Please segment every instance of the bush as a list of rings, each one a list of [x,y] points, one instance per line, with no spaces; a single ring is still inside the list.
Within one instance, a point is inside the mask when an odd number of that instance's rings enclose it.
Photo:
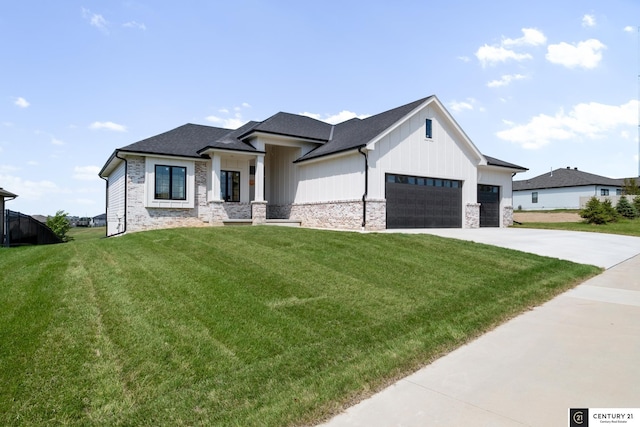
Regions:
[[[640,214],[640,196],[636,196],[633,200],[633,202],[632,203],[638,214],[639,216]]]
[[[54,217],[48,217],[46,224],[63,242],[67,242],[73,239],[66,234],[71,227],[70,223],[67,217],[68,214],[62,210],[58,210]]]
[[[607,198],[604,202],[600,202],[596,197],[592,197],[587,203],[584,209],[580,211],[580,216],[585,219],[586,222],[592,224],[605,224],[617,221],[618,217],[618,213],[612,205],[611,201]]]
[[[636,209],[627,199],[623,194],[620,198],[616,206],[616,210],[618,214],[625,218],[629,219],[633,219],[637,217],[638,213]]]

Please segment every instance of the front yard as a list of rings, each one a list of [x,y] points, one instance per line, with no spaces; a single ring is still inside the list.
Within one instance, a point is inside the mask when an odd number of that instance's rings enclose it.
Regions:
[[[487,331],[506,320],[545,301],[600,271],[596,268],[484,245],[423,235],[366,234],[272,227],[234,227],[166,230],[140,233],[109,239],[87,236],[63,245],[0,249],[0,425],[200,425],[277,426],[315,423]]]

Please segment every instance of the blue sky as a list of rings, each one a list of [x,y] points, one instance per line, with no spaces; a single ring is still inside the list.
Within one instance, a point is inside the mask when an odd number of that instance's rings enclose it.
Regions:
[[[115,149],[188,123],[234,128],[249,120],[263,120],[280,111],[307,114],[329,122],[375,114],[435,93],[482,153],[530,168],[515,179],[537,176],[553,168],[568,166],[610,177],[638,176],[638,96],[640,3],[636,0],[578,1],[371,1],[311,2],[289,1],[61,1],[3,0],[0,7],[0,186],[20,195],[6,207],[29,214],[52,214],[61,209],[78,216],[92,216],[105,212],[105,184],[96,174]]]

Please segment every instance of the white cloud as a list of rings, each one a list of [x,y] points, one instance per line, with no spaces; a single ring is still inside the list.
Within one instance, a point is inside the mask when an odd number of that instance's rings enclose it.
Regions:
[[[123,27],[130,28],[139,29],[145,31],[147,29],[145,24],[143,23],[139,23],[136,21],[130,21],[123,24]]]
[[[512,82],[517,80],[521,80],[526,78],[526,76],[521,74],[514,74],[512,75],[504,75],[498,80],[493,80],[487,83],[487,86],[491,88],[506,86],[510,84]]]
[[[570,44],[563,42],[548,46],[548,51],[545,58],[550,62],[570,68],[580,67],[590,69],[597,67],[602,59],[602,51],[607,47],[597,39],[590,39],[576,44]]]
[[[630,33],[634,32],[635,30],[636,32],[636,27],[630,26],[625,26],[623,30],[624,31]]]
[[[582,19],[582,26],[585,27],[595,27],[596,25],[596,19],[594,15],[585,14]]]
[[[125,126],[109,121],[105,122],[101,122],[97,121],[88,126],[90,127],[89,128],[93,130],[107,130],[121,132],[126,132],[127,130]]]
[[[75,166],[74,171],[73,178],[77,180],[88,181],[96,181],[100,180],[98,174],[101,168],[97,166]]]
[[[325,115],[314,113],[307,112],[299,113],[300,115],[310,117],[331,124],[336,124],[344,122],[354,118],[363,119],[368,117],[371,115],[362,114],[360,115],[356,113],[346,110],[344,110],[336,114],[329,115]]]
[[[3,187],[16,194],[22,199],[31,200],[38,200],[49,194],[59,193],[63,192],[61,190],[54,182],[46,180],[37,181],[25,180],[18,176],[7,174],[7,168],[10,173],[12,167],[0,166],[0,181],[3,185]]]
[[[40,164],[37,161],[31,160],[27,162],[27,165],[32,166],[37,166]]]
[[[515,47],[536,46],[545,44],[547,40],[546,36],[540,31],[534,28],[522,28],[523,36],[515,39],[505,38],[499,44],[489,45],[485,44],[476,51],[475,55],[482,65],[484,67],[488,65],[494,65],[498,63],[513,60],[518,62],[531,59],[533,58],[531,54],[518,52],[512,49]]]
[[[228,118],[223,118],[212,115],[205,117],[207,118],[204,119],[221,127],[229,129],[236,129],[245,124],[247,121],[242,119],[237,113],[236,117]]]
[[[82,7],[82,14],[83,18],[87,20],[91,25],[106,33],[108,33],[107,27],[108,23],[102,15],[93,13],[88,9]]]
[[[64,142],[60,140],[55,138],[56,137],[52,137],[51,139],[51,143],[54,145],[56,145],[61,146],[66,144]]]
[[[498,132],[497,136],[501,139],[519,144],[526,149],[538,149],[554,141],[563,141],[582,138],[595,139],[606,137],[607,133],[623,126],[636,126],[638,110],[640,103],[635,99],[619,106],[602,104],[594,102],[577,104],[568,114],[561,110],[553,116],[541,114],[532,118],[527,124],[520,125],[504,122],[512,128]]]
[[[245,108],[251,108],[251,105],[248,103],[244,102],[243,104],[242,102],[242,107]]]
[[[30,104],[26,99],[22,97],[18,97],[14,102],[15,105],[21,108],[26,108],[30,106]]]
[[[546,36],[540,31],[534,28],[522,28],[523,35],[524,36],[516,39],[511,39],[507,38],[502,41],[502,46],[537,46],[545,44],[547,40]]]
[[[501,62],[505,62],[509,60],[521,61],[525,60],[532,59],[532,55],[525,53],[519,53],[501,46],[490,46],[485,44],[476,51],[475,55],[483,66],[492,65]]]
[[[472,103],[470,102],[463,101],[459,102],[455,101],[453,101],[449,103],[449,109],[453,111],[454,112],[459,113],[465,110],[473,110],[474,108]]]
[[[470,62],[471,60],[471,58],[467,56],[459,56],[456,58],[464,62]]]

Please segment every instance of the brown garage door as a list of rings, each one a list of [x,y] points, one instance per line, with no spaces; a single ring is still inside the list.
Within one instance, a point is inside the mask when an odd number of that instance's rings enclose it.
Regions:
[[[386,223],[388,228],[462,228],[462,181],[392,174],[386,174]]]

